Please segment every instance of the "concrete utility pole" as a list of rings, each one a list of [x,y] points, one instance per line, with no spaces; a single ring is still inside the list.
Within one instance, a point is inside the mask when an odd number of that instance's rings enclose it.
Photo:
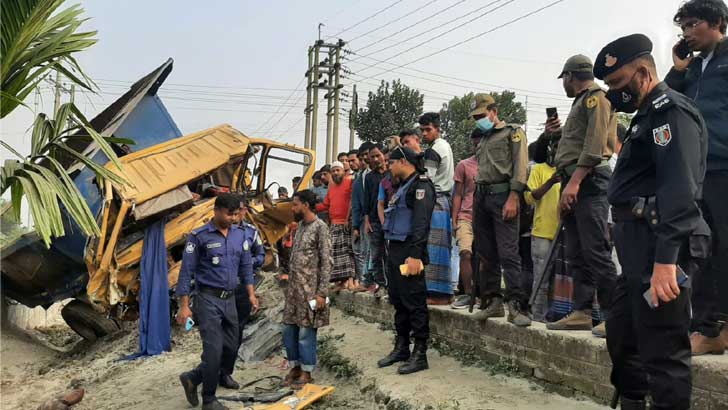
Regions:
[[[319,54],[320,46],[324,42],[320,40],[315,43],[313,54],[314,52],[313,77],[311,81],[312,85],[312,97],[313,101],[312,106],[311,132],[310,139],[310,145],[308,148],[315,151],[317,146],[317,128],[318,122],[317,118],[318,110],[318,92],[319,84],[318,86],[319,72]]]
[[[326,146],[326,164],[331,164],[334,153],[332,153],[334,148],[332,143],[333,125],[333,119],[335,116],[333,109],[333,99],[334,95],[333,91],[330,87],[333,83],[335,71],[334,66],[335,52],[335,48],[329,48],[328,52],[327,63],[328,78],[326,83],[328,87],[325,97],[327,101],[327,123]]]
[[[312,86],[315,82],[312,69],[313,67],[313,47],[309,47],[308,52],[308,68],[305,74],[307,78],[307,99],[305,111],[305,135],[304,148],[310,148],[311,144],[311,116],[312,90]]]
[[[338,152],[339,132],[340,101],[340,92],[341,86],[340,82],[341,60],[341,49],[345,43],[340,39],[335,50],[334,75],[334,112],[332,116],[333,118],[332,155],[332,159],[335,159]]]
[[[349,115],[349,128],[350,132],[349,141],[349,151],[353,150],[355,147],[355,134],[356,124],[358,112],[358,97],[356,89],[356,84],[353,85],[352,102],[352,106]]]

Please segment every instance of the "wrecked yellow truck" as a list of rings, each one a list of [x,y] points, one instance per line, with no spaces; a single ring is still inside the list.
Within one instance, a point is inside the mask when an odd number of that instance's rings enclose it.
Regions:
[[[138,315],[137,296],[140,290],[140,264],[145,228],[163,219],[168,262],[168,282],[171,290],[176,285],[186,233],[208,222],[212,215],[215,196],[223,192],[243,193],[250,202],[247,220],[257,226],[267,251],[264,268],[271,269],[277,265],[276,242],[286,234],[286,225],[293,220],[289,200],[273,199],[271,195],[280,186],[290,187],[293,176],[302,177],[301,188],[309,185],[315,162],[314,152],[277,141],[249,137],[229,125],[222,125],[183,136],[156,92],[172,70],[171,58],[151,73],[140,79],[121,97],[93,119],[90,124],[101,134],[135,140],[134,146],[113,146],[120,158],[122,170],[107,164],[108,169],[120,174],[126,181],[124,185],[100,184],[84,164],[68,163],[66,168],[97,218],[102,234],[96,238],[84,237],[68,220],[67,235],[54,241],[47,249],[32,231],[2,249],[2,291],[5,296],[30,307],[45,306],[71,299],[60,312],[69,326],[86,339],[93,340],[118,329],[118,320],[134,320]],[[98,163],[104,164],[109,161],[92,145],[75,148],[87,152]]]

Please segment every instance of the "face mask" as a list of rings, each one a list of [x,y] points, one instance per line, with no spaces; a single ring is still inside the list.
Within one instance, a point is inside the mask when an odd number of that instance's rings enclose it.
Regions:
[[[476,127],[483,131],[488,131],[492,129],[494,125],[492,121],[489,118],[485,117],[476,121]]]
[[[636,74],[636,71],[631,80],[627,84],[626,86],[621,89],[611,89],[606,93],[606,97],[610,102],[613,108],[618,112],[633,113],[638,109],[639,93],[630,90],[630,85]]]

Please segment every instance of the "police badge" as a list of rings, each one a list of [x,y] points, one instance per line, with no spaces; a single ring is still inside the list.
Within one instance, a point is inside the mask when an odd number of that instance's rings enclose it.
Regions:
[[[416,200],[422,200],[425,196],[425,189],[417,189],[415,193],[415,196]]]
[[[249,245],[247,239],[245,242],[244,240],[243,247],[244,251],[248,251],[249,249]]]
[[[188,242],[186,246],[185,251],[186,253],[190,253],[190,254],[194,252],[195,246],[193,243],[189,242]]]
[[[218,256],[214,256],[213,258],[212,256],[212,264],[214,265],[218,265],[220,261],[220,258]]]

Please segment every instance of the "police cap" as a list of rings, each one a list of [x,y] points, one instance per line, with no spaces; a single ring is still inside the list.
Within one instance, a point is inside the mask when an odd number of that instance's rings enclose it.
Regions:
[[[593,65],[591,59],[586,56],[581,54],[577,54],[567,59],[560,74],[557,78],[562,78],[565,73],[570,72],[586,72],[591,73],[593,69]]]
[[[471,104],[471,117],[478,115],[485,115],[487,111],[487,107],[491,105],[495,104],[495,100],[491,94],[485,93],[479,93],[475,95],[475,99]]]
[[[643,34],[632,34],[618,39],[606,45],[598,54],[595,62],[593,75],[597,78],[602,80],[608,75],[637,58],[651,53],[653,46],[649,38]]]
[[[390,152],[389,157],[390,161],[398,160],[404,158],[408,162],[414,165],[418,172],[423,172],[424,169],[423,164],[423,155],[417,153],[408,147],[401,146],[397,146]]]

